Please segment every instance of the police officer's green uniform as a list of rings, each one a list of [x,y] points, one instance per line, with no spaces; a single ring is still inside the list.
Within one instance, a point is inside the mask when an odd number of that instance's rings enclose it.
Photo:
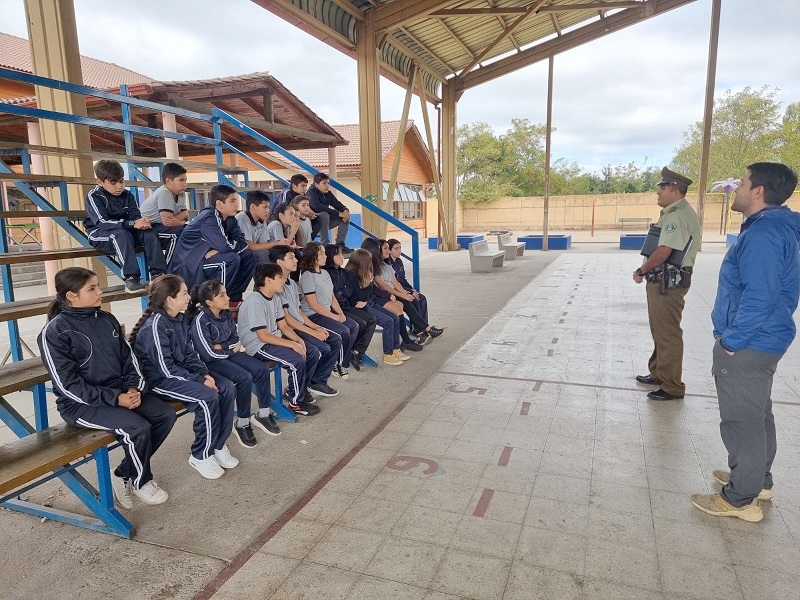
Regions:
[[[685,395],[685,386],[682,379],[683,343],[681,324],[682,313],[688,288],[678,287],[667,289],[665,294],[661,293],[661,283],[647,283],[648,314],[651,332],[655,347],[648,364],[651,377],[661,382],[661,389],[668,394],[681,397]],[[696,212],[684,197],[661,210],[661,215],[656,225],[661,228],[658,245],[683,251],[691,239],[691,242],[680,268],[692,268],[700,245],[702,233]]]

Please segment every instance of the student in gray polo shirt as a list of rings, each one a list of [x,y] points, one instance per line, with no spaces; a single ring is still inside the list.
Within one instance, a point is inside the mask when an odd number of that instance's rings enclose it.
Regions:
[[[163,185],[156,190],[141,204],[140,209],[142,216],[148,218],[154,231],[158,235],[167,263],[171,260],[177,241],[189,219],[189,215],[184,197],[184,193],[187,186],[187,170],[177,163],[166,163],[161,171]]]
[[[269,249],[278,244],[270,241],[267,231],[267,220],[270,198],[264,191],[255,190],[246,193],[246,210],[238,213],[235,218],[247,242],[248,246],[256,256],[257,264],[270,263]]]

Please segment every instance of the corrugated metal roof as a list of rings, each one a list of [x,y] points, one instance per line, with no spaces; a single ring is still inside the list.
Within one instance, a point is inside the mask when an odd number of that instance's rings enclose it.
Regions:
[[[552,55],[697,0],[445,0],[437,2],[428,0],[251,0],[257,4],[350,56],[355,57],[357,25],[373,10],[377,24],[386,28],[378,33],[383,36],[379,52],[384,75],[404,87],[413,61],[420,66],[427,91],[437,97],[441,82],[458,77],[456,89],[463,89],[502,74],[498,69],[486,70],[493,62],[504,61],[510,71],[540,60],[539,47]],[[467,67],[474,77],[460,86]],[[522,61],[505,60],[516,55],[525,57]],[[590,27],[595,22],[601,22],[599,27]],[[568,42],[556,43],[561,37]]]
[[[150,77],[127,69],[115,64],[81,55],[81,63],[84,85],[104,89],[124,84],[145,83],[153,81]],[[0,66],[14,70],[32,73],[33,69],[29,40],[0,32]]]

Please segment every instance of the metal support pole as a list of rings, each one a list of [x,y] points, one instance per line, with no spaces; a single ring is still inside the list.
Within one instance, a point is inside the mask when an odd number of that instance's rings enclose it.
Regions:
[[[551,166],[551,151],[552,117],[553,82],[554,62],[554,56],[549,56],[548,71],[547,112],[546,138],[545,159],[545,185],[544,196],[543,219],[543,229],[542,250],[547,252],[549,248],[548,237],[549,203]]]
[[[721,8],[721,0],[713,0],[712,9],[711,30],[710,35],[704,112],[700,170],[698,184],[698,217],[702,231],[704,223],[705,199],[708,175],[708,164],[710,148],[711,129],[713,117],[713,110],[715,82]]]

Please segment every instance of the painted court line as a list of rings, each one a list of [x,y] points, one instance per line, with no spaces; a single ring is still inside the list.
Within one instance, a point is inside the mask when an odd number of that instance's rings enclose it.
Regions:
[[[485,487],[473,513],[473,516],[478,517],[484,517],[486,512],[487,511],[494,494],[494,490]]]
[[[510,446],[505,446],[502,451],[498,462],[498,466],[507,466],[510,460],[511,454],[514,448]]]
[[[531,403],[526,401],[527,402],[523,402],[521,408],[520,415],[525,416],[529,414]]]

